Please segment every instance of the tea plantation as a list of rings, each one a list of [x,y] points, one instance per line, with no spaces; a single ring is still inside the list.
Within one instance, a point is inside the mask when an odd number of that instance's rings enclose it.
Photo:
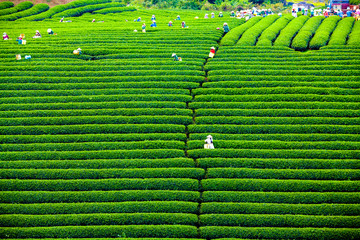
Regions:
[[[0,239],[76,239],[95,240],[116,238],[153,240],[168,239],[236,240],[247,239],[360,239],[360,117],[360,22],[350,18],[299,17],[271,15],[265,18],[255,17],[248,20],[232,18],[225,12],[223,17],[204,19],[204,11],[178,10],[140,10],[107,0],[81,0],[49,9],[45,5],[26,2],[14,6],[11,2],[0,2],[0,27],[11,38],[0,43]],[[215,149],[203,149],[207,135],[213,135]],[[25,34],[26,44],[18,44],[15,40],[21,34]],[[224,36],[222,25],[227,22],[231,31]],[[216,57],[209,58],[210,47],[216,47]],[[152,14],[156,16],[157,27],[150,27]],[[82,49],[82,55],[73,55],[73,49]],[[33,38],[37,29],[42,34],[42,38]],[[183,61],[172,61],[175,52]],[[146,34],[141,31],[142,23],[146,23]],[[57,35],[46,34],[50,27]],[[181,21],[186,21],[187,28],[181,28]],[[23,57],[16,61],[15,54]],[[25,55],[31,55],[31,59],[24,59]],[[175,20],[178,14],[182,20]]]

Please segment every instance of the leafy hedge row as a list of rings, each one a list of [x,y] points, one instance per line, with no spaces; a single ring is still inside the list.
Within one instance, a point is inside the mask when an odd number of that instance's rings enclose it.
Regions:
[[[23,110],[27,111],[36,110],[54,110],[77,109],[106,109],[129,108],[177,108],[175,109],[181,108],[185,108],[187,103],[183,102],[163,102],[145,101],[141,101],[137,102],[132,101],[130,102],[112,102],[78,103],[50,103],[28,104],[4,104],[0,105],[0,109],[3,111],[10,111],[17,110],[15,111]],[[49,92],[48,90],[44,92]]]
[[[207,178],[250,178],[273,179],[293,179],[316,180],[360,180],[360,171],[352,169],[340,170],[332,169],[328,170],[310,169],[299,170],[285,169],[260,169],[238,168],[209,168],[207,172]],[[7,174],[4,174],[4,178],[6,178]],[[6,172],[8,170],[1,170]]]
[[[114,150],[125,150],[148,149],[184,149],[184,142],[176,141],[137,141],[135,142],[89,142],[85,144],[83,143],[39,143],[17,144],[1,144],[0,150],[4,152],[25,151],[88,151]]]
[[[265,18],[264,18],[245,31],[237,43],[237,45],[244,46],[253,46],[255,45],[258,38],[266,28],[267,28],[276,21],[279,17],[278,15],[271,15]]]
[[[4,144],[9,143],[9,144],[40,143],[69,143],[92,142],[118,142],[141,141],[166,140],[179,141],[185,141],[186,137],[185,133],[170,133],[164,134],[160,133],[140,134],[133,134],[130,133],[126,134],[108,134],[104,135],[100,134],[82,134],[60,135],[0,135],[0,143]],[[351,135],[350,138],[348,136],[347,140],[351,141]]]
[[[302,117],[244,117],[237,117],[229,116],[231,117],[219,116],[207,116],[205,117],[197,117],[195,122],[198,124],[225,124],[248,125],[264,125],[268,124],[270,125],[274,124],[279,125],[285,124],[298,125],[298,124],[305,125],[312,125],[310,124],[319,125],[325,125],[329,124],[334,125],[360,125],[360,119],[353,118],[349,118],[341,117],[343,118],[323,117],[310,117],[306,118]],[[15,119],[13,125],[31,125],[23,122],[18,124],[16,120],[19,119]],[[5,126],[9,124],[4,123],[3,119],[0,119],[0,123]],[[171,123],[171,119],[166,122],[163,123]],[[112,123],[110,120],[107,122]],[[121,123],[120,119],[118,123]],[[181,124],[180,122],[175,124]],[[41,123],[36,125],[42,125]],[[174,124],[176,119],[175,117]],[[46,119],[43,120],[46,122]],[[131,120],[128,122],[131,123]]]
[[[104,159],[147,159],[170,158],[180,158],[185,157],[184,150],[168,149],[161,149],[157,150],[149,149],[147,150],[129,150],[95,151],[76,151],[68,152],[46,151],[42,151],[28,152],[25,154],[22,152],[0,152],[0,160],[16,161],[19,160],[75,160]]]
[[[95,14],[102,14],[115,13],[119,13],[127,11],[136,11],[136,8],[134,7],[111,7],[107,8],[99,10],[92,12]]]
[[[279,35],[276,39],[273,45],[275,46],[279,46],[290,47],[292,40],[300,29],[302,28],[304,24],[304,23],[310,18],[306,16],[302,16],[294,19],[283,29],[281,31]]]
[[[179,94],[140,94],[142,95],[134,94],[125,94],[123,95],[106,95],[84,96],[49,97],[45,98],[43,97],[39,97],[17,98],[17,97],[2,99],[0,97],[0,104],[8,104],[19,103],[23,104],[32,103],[65,103],[72,102],[70,103],[81,102],[104,102],[127,101],[159,101],[182,102],[188,102],[192,100],[191,96]]]
[[[205,173],[203,169],[191,168],[156,168],[126,169],[120,169],[112,168],[110,169],[0,169],[0,173],[3,179],[92,179],[115,178],[188,178],[199,179],[203,178]],[[349,169],[349,179],[353,179],[356,178],[356,174]],[[345,171],[338,171],[339,175]]]
[[[29,1],[25,1],[18,4],[14,7],[8,8],[1,10],[0,11],[0,16],[9,15],[18,12],[23,11],[32,7],[33,5],[33,3]]]
[[[177,191],[167,190],[142,190],[110,191],[96,191],[93,190],[89,191],[62,191],[58,192],[54,191],[39,191],[35,194],[31,191],[4,191],[0,192],[0,202],[5,203],[59,203],[92,202],[116,202],[114,203],[132,201],[184,201],[197,202],[200,197],[200,193],[196,191],[183,191],[175,190]]]
[[[21,18],[39,14],[40,13],[47,11],[49,8],[49,6],[48,5],[44,3],[41,3],[34,6],[29,9],[19,12],[8,15],[2,16],[0,16],[0,21],[14,21]]]
[[[14,3],[13,3],[9,1],[4,1],[6,2],[1,2],[0,5],[0,10],[12,7],[14,6]]]
[[[56,14],[64,11],[68,9],[76,8],[90,4],[94,4],[111,2],[111,0],[78,0],[66,4],[58,5],[45,12],[38,15],[33,16],[25,18],[22,20],[33,21],[40,21],[51,17]]]
[[[110,213],[93,213],[89,214],[85,214],[43,215],[3,215],[0,220],[0,225],[3,227],[42,227],[65,226],[69,226],[104,225],[108,226],[115,225],[195,225],[198,221],[197,215],[184,213]]]
[[[228,102],[194,102],[189,104],[190,108],[195,109],[203,108],[204,109],[345,109],[358,110],[360,104],[356,103],[330,102],[332,103],[324,102],[262,102],[261,105],[256,102],[252,103],[246,102],[234,102],[236,103]]]
[[[132,116],[134,117],[126,116],[74,116],[70,117],[48,117],[17,118],[0,118],[0,126],[18,126],[41,125],[60,125],[95,124],[176,124],[185,125],[193,123],[192,118],[193,117],[187,116]],[[349,122],[343,124],[353,124]],[[286,120],[281,122],[286,123]]]
[[[360,117],[360,112],[355,110],[322,109],[261,109],[230,109],[232,110],[226,109],[196,109],[196,116],[240,116],[246,116],[269,117]],[[6,117],[10,117],[8,114]],[[7,114],[7,112],[4,113]]]
[[[355,46],[359,46],[360,44],[360,25],[359,21],[356,21],[354,24],[353,28],[351,32],[348,37],[348,40],[347,45]]]
[[[194,160],[187,158],[179,158],[157,159],[120,159],[108,159],[86,160],[64,160],[60,161],[56,160],[49,160],[45,161],[41,160],[21,161],[0,161],[0,168],[3,169],[97,169],[110,168],[108,169],[117,168],[182,168],[191,168],[195,167]],[[346,163],[342,165],[347,166]],[[347,167],[350,168],[351,166]]]
[[[308,215],[338,215],[342,216],[344,215],[355,216],[359,215],[360,211],[360,206],[357,204],[285,204],[263,203],[221,203],[216,202],[212,203],[201,203],[201,213],[204,214],[277,214]]]
[[[250,95],[195,95],[195,102],[208,102],[212,101],[217,102],[278,102],[282,101],[291,102],[360,102],[359,96],[351,95],[327,95],[305,94],[278,94],[270,95],[260,94],[258,95],[254,94]]]
[[[272,46],[274,41],[279,34],[282,29],[285,28],[288,23],[294,18],[292,15],[288,14],[280,18],[273,24],[263,31],[256,44],[256,46]]]
[[[205,179],[201,181],[202,187],[205,191],[258,191],[285,192],[353,192],[358,192],[360,189],[360,181],[337,181],[323,180],[319,181],[315,180],[288,180],[266,179]],[[5,190],[12,187],[8,186],[1,188]],[[4,182],[8,182],[5,179]]]
[[[340,160],[332,159],[274,159],[252,158],[233,158],[229,159],[225,158],[201,158],[197,160],[199,167],[204,168],[228,167],[249,168],[261,168],[284,169],[359,169],[360,165],[359,161],[354,159],[344,159]]]
[[[191,213],[196,214],[198,210],[198,203],[178,201],[146,201],[144,202],[116,202],[84,203],[59,203],[37,204],[0,204],[0,207],[2,214],[31,214],[35,215],[54,214],[63,214],[108,213],[180,213]],[[356,215],[357,208],[353,206],[349,206],[348,208],[343,207],[344,210],[350,209],[354,209],[354,214],[349,215]],[[324,207],[325,211],[328,208]]]
[[[316,31],[315,34],[311,40],[309,44],[309,48],[312,49],[318,49],[323,46],[327,45],[328,42],[330,38],[330,36],[336,27],[337,23],[342,19],[338,16],[332,16],[324,20]]]
[[[292,41],[291,47],[295,49],[295,50],[299,50],[303,51],[307,49],[310,41],[312,37],[315,33],[321,23],[321,22],[326,18],[322,16],[318,16],[310,19],[309,19],[299,31]]]
[[[360,218],[355,216],[322,216],[294,215],[262,214],[206,214],[204,215],[200,215],[200,222],[201,226],[231,226],[254,227],[278,227],[301,228],[305,227],[324,228],[326,227],[331,228],[357,228],[360,223]]]
[[[356,134],[360,132],[360,130],[355,126],[329,125],[189,125],[189,133],[210,133],[243,134],[257,134],[280,133],[297,133],[301,134],[310,133],[349,134]]]
[[[164,108],[158,109],[154,108],[136,109],[116,108],[118,109],[101,109],[95,110],[91,109],[85,110],[45,110],[23,111],[4,111],[0,112],[0,118],[8,118],[31,117],[53,117],[76,116],[95,116],[99,115],[116,116],[147,116],[145,115],[154,116],[160,116],[164,115],[169,116],[192,116],[192,111],[189,109]]]
[[[231,191],[205,191],[202,196],[202,200],[205,202],[234,202],[257,203],[279,203],[302,204],[320,204],[329,203],[352,204],[358,204],[358,193],[352,192],[287,192],[274,192],[270,191],[268,192],[258,191],[260,192],[245,191],[241,192],[237,191],[229,192]]]
[[[360,151],[356,150],[300,150],[276,149],[277,150],[263,149],[217,149],[209,151],[202,149],[197,149],[195,150],[189,150],[188,153],[190,157],[195,158],[203,158],[207,157],[212,158],[245,158],[250,156],[254,158],[286,158],[325,159],[360,159]]]
[[[240,20],[242,24],[240,26],[236,27],[233,29],[222,38],[220,42],[220,45],[225,46],[230,46],[235,45],[238,40],[242,35],[245,31],[251,27],[262,19],[262,17],[256,17],[252,18],[245,23],[245,20],[243,19]]]
[[[94,180],[90,179],[72,180],[4,180],[0,180],[0,187],[1,191],[97,191],[132,190],[174,190],[197,191],[199,187],[198,180],[194,179],[159,178],[157,179],[104,179]],[[349,187],[348,191],[352,191]]]
[[[122,236],[140,238],[146,237],[157,238],[194,238],[198,237],[198,230],[195,226],[173,225],[136,225],[118,226],[115,225],[111,226],[65,226],[49,227],[15,228],[0,228],[0,237],[4,239],[9,238],[102,238],[106,237],[111,238],[118,238]]]
[[[352,29],[353,25],[355,21],[355,18],[347,17],[338,22],[338,23],[333,33],[330,38],[328,45],[328,46],[335,45],[345,45],[346,43],[347,38]]]
[[[217,238],[221,238],[230,236],[234,238],[260,238],[289,239],[294,239],[298,238],[305,239],[326,239],[330,240],[347,239],[351,239],[355,240],[360,238],[360,232],[358,229],[342,228],[279,228],[271,227],[267,228],[259,227],[225,227],[209,226],[207,227],[200,227],[200,237],[210,239]]]

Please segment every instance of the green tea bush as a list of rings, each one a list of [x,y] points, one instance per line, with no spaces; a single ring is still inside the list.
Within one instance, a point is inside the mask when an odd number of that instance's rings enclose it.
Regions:
[[[277,214],[308,215],[321,215],[332,216],[337,215],[342,216],[346,215],[351,216],[355,216],[359,214],[360,208],[358,204],[286,204],[264,203],[221,203],[216,202],[212,203],[202,203],[201,208],[201,213],[204,214]]]
[[[235,45],[238,40],[242,35],[245,31],[251,27],[262,19],[262,17],[254,17],[250,19],[245,23],[245,20],[243,19],[240,20],[242,24],[239,26],[233,29],[222,38],[220,42],[220,45],[225,46],[230,46]]]
[[[58,192],[54,191],[39,191],[35,194],[31,191],[4,191],[0,192],[0,201],[3,203],[62,203],[87,202],[115,202],[115,203],[131,201],[184,201],[197,202],[200,197],[200,193],[196,191],[151,190],[141,190],[109,191],[96,191],[92,190],[90,191],[62,191]]]
[[[129,11],[136,11],[136,8],[134,7],[111,7],[107,8],[99,10],[92,12],[95,14],[102,14],[115,13],[119,13]]]
[[[10,15],[0,16],[0,21],[14,21],[21,18],[39,14],[39,13],[47,11],[49,8],[49,6],[48,5],[44,3],[41,3],[34,6],[29,9],[19,12],[11,14]]]
[[[288,14],[287,14],[278,19],[278,20],[263,31],[259,38],[257,44],[256,42],[256,46],[272,46],[273,44],[273,42],[279,34],[282,29],[286,27],[289,22],[295,18],[292,15]]]
[[[318,16],[310,19],[309,19],[299,31],[292,41],[291,47],[297,50],[303,51],[307,49],[310,41],[313,36],[323,20],[326,19],[322,16]]]
[[[157,179],[128,179],[104,179],[94,180],[90,179],[72,180],[0,180],[0,187],[1,191],[92,191],[96,190],[101,191],[128,190],[174,190],[197,191],[199,187],[198,180],[194,179],[159,178]]]
[[[360,44],[360,25],[359,21],[356,21],[354,24],[353,28],[351,32],[348,37],[347,45],[355,46],[359,46]]]
[[[349,34],[351,32],[353,25],[355,21],[355,18],[347,17],[338,22],[338,23],[333,33],[332,34],[328,43],[328,46],[337,45],[345,45]]]
[[[143,202],[116,202],[82,203],[64,203],[32,204],[0,204],[0,208],[3,214],[31,214],[35,215],[56,214],[78,214],[109,213],[189,213],[196,214],[198,209],[198,204],[194,202],[174,201],[145,201]],[[342,210],[353,209],[356,216],[357,208],[352,206],[347,207]],[[325,210],[328,208],[324,207],[322,208]]]
[[[271,15],[264,18],[245,31],[237,43],[237,45],[244,46],[253,46],[255,45],[258,38],[262,33],[267,28],[276,21],[279,17],[278,15]]]
[[[18,12],[23,11],[32,7],[33,5],[33,3],[29,1],[25,1],[18,4],[14,7],[12,7],[0,10],[0,16],[9,15]]]
[[[62,12],[56,14],[52,16],[52,18],[63,17],[76,17],[80,16],[85,13],[91,12],[95,12],[94,11],[107,8],[122,7],[124,6],[124,4],[116,2],[115,2],[100,4],[97,1],[97,4],[91,5],[86,5],[82,7],[75,8],[66,10]]]
[[[289,24],[283,29],[282,29],[280,33],[276,39],[273,45],[276,46],[281,46],[290,47],[292,40],[305,23],[309,18],[310,17],[304,16],[300,16],[302,17],[298,17],[289,22]]]
[[[319,48],[324,46],[328,43],[330,36],[336,28],[337,24],[341,19],[339,16],[332,16],[330,17],[325,19],[316,31],[315,34],[311,40],[309,44],[309,48],[312,49],[319,49]]]
[[[0,10],[8,8],[14,7],[14,3],[13,3],[9,1],[3,1],[5,2],[1,2],[0,5]]]

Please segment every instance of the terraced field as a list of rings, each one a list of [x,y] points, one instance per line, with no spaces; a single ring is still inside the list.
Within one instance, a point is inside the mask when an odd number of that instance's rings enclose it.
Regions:
[[[102,239],[106,238],[199,239],[360,239],[360,185],[359,68],[360,24],[348,18],[341,20],[335,17],[326,19],[301,17],[293,20],[292,16],[256,18],[247,21],[230,18],[203,19],[204,12],[190,11],[129,10],[108,1],[98,1],[98,5],[108,4],[100,14],[86,13],[80,17],[66,17],[70,22],[58,22],[63,12],[97,11],[101,8],[81,1],[72,2],[74,9],[62,6],[13,21],[0,21],[0,27],[13,39],[0,42],[0,214],[0,239]],[[213,135],[215,150],[203,149],[204,141],[209,134]],[[19,46],[14,39],[23,32],[28,44]],[[226,21],[232,30],[223,38],[222,25]],[[147,24],[146,33],[141,32],[141,23],[132,21],[139,17]],[[208,55],[211,46],[217,47],[216,57],[209,60]],[[30,60],[15,60],[15,54],[32,55]],[[150,28],[150,17],[156,15],[158,27]],[[16,7],[3,3],[0,7],[12,13]],[[182,57],[183,61],[172,61],[172,52]],[[42,38],[32,39],[36,29],[43,34]],[[73,55],[72,50],[82,48],[82,56]],[[53,29],[57,36],[46,35],[47,28]],[[299,52],[289,47],[299,50],[317,49],[321,50]],[[190,27],[181,29],[181,20]],[[171,19],[174,27],[166,26]],[[180,21],[174,20],[179,13]]]

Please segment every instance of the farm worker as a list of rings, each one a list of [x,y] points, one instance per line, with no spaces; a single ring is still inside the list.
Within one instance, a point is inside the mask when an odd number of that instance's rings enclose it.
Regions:
[[[279,17],[282,17],[282,13],[280,11],[278,14]]]
[[[41,34],[40,34],[39,30],[36,30],[36,33],[34,37],[32,38],[41,38]]]
[[[209,55],[210,58],[213,58],[215,55],[215,47],[211,47]]]
[[[55,33],[49,28],[47,31],[47,32],[49,35],[53,35]]]
[[[179,61],[179,59],[177,55],[175,54],[177,53],[173,53],[172,56],[174,59],[174,61]]]
[[[177,17],[175,20],[180,20],[180,16],[178,14]]]
[[[155,15],[152,15],[151,21],[155,21],[156,19]]]
[[[338,13],[338,16],[342,18],[343,18],[343,13],[341,9]]]
[[[204,18],[207,19],[208,19],[208,14],[205,14]]]
[[[184,20],[181,24],[182,28],[187,28],[186,23],[185,25],[185,21]]]
[[[326,10],[325,9],[324,16],[326,19],[329,15],[328,11]]]
[[[93,19],[92,22],[95,22],[95,19]]]
[[[169,21],[168,26],[170,27],[174,26],[172,24],[172,21]]]
[[[230,17],[235,17],[235,15],[234,11],[231,11]]]
[[[31,55],[25,55],[25,58],[26,60],[31,59]]]
[[[239,11],[236,12],[236,17],[239,18],[241,17],[241,15]]]
[[[146,26],[145,23],[143,23],[142,28],[142,32],[144,32],[145,34],[146,30],[145,31]]]
[[[346,15],[347,13],[347,17],[351,17],[352,16],[352,12],[348,6],[347,10]]]
[[[227,23],[224,23],[223,26],[224,32],[225,34],[229,32],[230,31],[229,27]]]
[[[292,16],[296,18],[297,16],[296,10],[294,9],[292,9]]]
[[[271,9],[268,9],[268,14],[270,15],[274,14],[273,13]]]
[[[64,17],[63,16],[60,20],[60,22],[63,22],[64,21]]]
[[[152,27],[157,27],[156,22],[157,21],[153,21],[153,23],[149,26]]]
[[[305,11],[304,15],[307,16],[308,14],[308,9],[305,9]]]
[[[215,18],[215,16],[213,12],[211,14],[211,18]]]
[[[135,21],[140,22],[141,21],[141,17],[137,17],[139,18]]]
[[[73,51],[73,54],[77,55],[81,55],[82,54],[81,49],[82,48],[78,48],[78,49]]]
[[[208,135],[206,140],[205,141],[206,145],[205,143],[204,148],[209,149],[214,149],[213,140],[212,136],[210,135]]]
[[[9,40],[9,37],[6,33],[5,31],[3,34],[3,40]]]
[[[355,19],[356,19],[357,22],[360,18],[360,9],[357,9],[355,13],[356,15]]]
[[[220,11],[218,17],[223,17],[223,13],[221,12]]]
[[[314,15],[314,9],[315,8],[311,7],[310,12],[310,17],[313,17]]]
[[[21,35],[15,40],[19,43],[17,44],[22,44],[22,43],[24,36],[23,34],[19,34]]]
[[[301,10],[303,16],[304,14],[305,16],[305,9],[304,8]]]

